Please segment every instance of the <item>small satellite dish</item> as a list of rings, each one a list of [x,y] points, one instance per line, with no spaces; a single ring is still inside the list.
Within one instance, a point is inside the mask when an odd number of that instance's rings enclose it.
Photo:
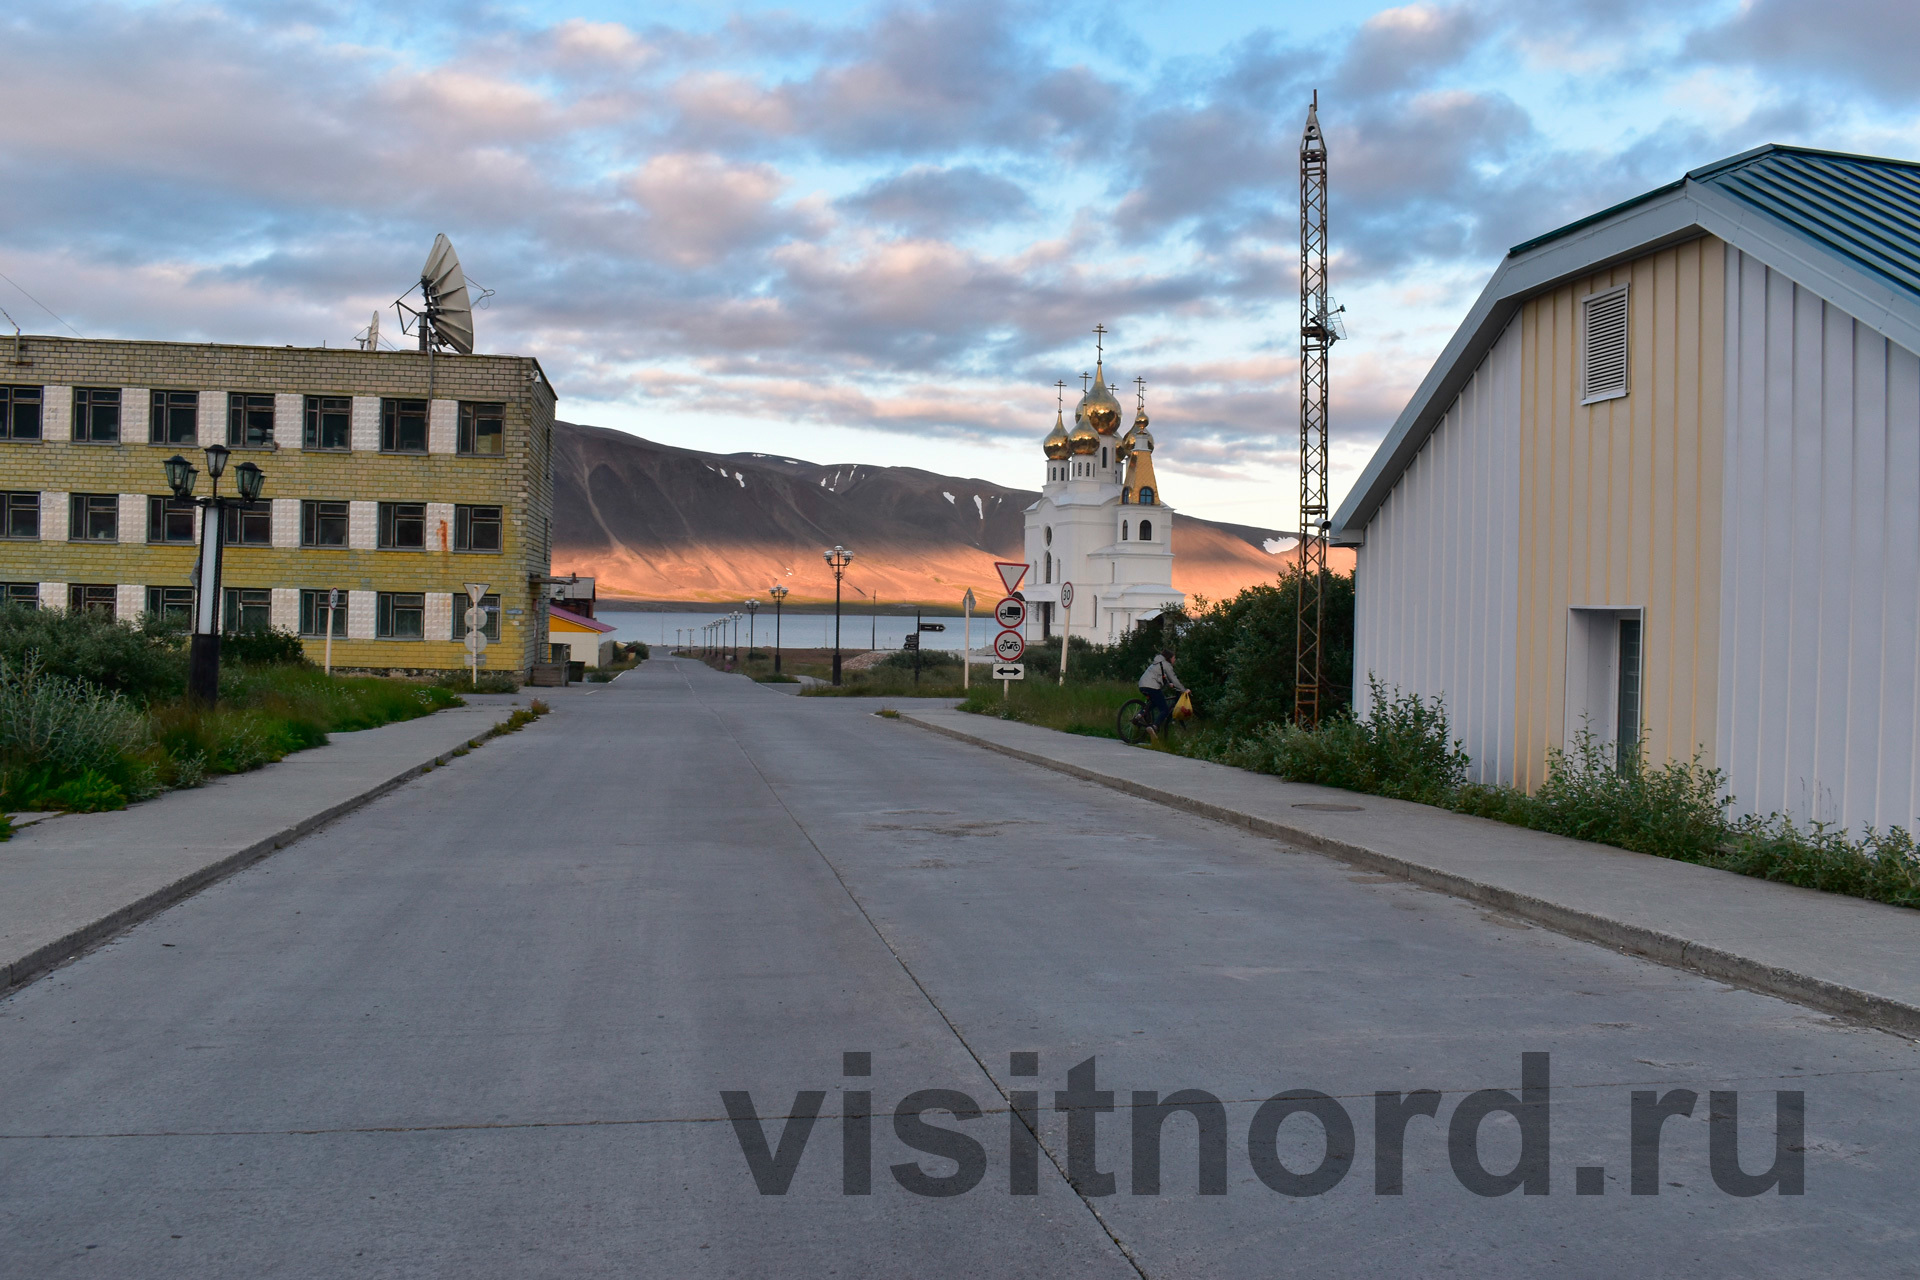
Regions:
[[[406,332],[405,315],[412,315],[416,321],[420,350],[427,352],[442,346],[463,354],[472,354],[474,347],[472,307],[467,282],[456,252],[445,233],[437,235],[423,268],[418,286],[422,296],[422,305],[416,309],[397,299],[395,306],[402,314],[402,331]],[[482,297],[491,296],[491,290],[482,290]]]

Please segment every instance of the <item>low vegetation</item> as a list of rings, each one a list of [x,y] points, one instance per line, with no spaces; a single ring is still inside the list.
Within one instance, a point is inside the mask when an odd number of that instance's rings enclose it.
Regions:
[[[88,614],[71,615],[12,607],[0,611],[0,809],[92,811],[120,808],[172,788],[197,786],[211,775],[245,772],[325,741],[329,733],[366,729],[461,704],[457,695],[444,685],[365,677],[330,677],[305,661],[298,639],[285,633],[247,633],[224,638],[220,701],[212,710],[185,699],[186,654],[179,631],[150,618],[141,626]]]
[[[1010,682],[1003,693],[1002,683],[988,679],[977,680],[959,709],[1083,735],[1113,737],[1120,705],[1139,694],[1130,682],[1109,680],[1071,681],[1063,686],[1046,677]]]

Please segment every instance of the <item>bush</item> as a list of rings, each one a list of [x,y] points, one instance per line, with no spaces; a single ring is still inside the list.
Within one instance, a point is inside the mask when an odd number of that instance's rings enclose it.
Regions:
[[[952,652],[928,649],[924,650],[903,650],[891,653],[874,664],[869,670],[887,670],[911,672],[916,668],[915,658],[918,653],[918,668],[923,676],[938,671],[957,677],[961,666],[960,655]]]
[[[48,676],[81,680],[101,690],[122,694],[140,704],[177,696],[186,688],[187,658],[178,627],[150,620],[154,625],[137,626],[93,612],[68,613],[11,605],[0,608],[0,658],[19,673],[31,659]]]
[[[18,809],[62,808],[80,810],[125,807],[129,793],[146,791],[151,785],[132,758],[147,742],[146,724],[136,707],[122,695],[102,690],[75,678],[47,674],[32,657],[19,669],[0,657],[0,806]]]
[[[224,633],[221,642],[222,660],[251,665],[300,664],[307,661],[301,639],[296,633],[284,629],[271,628]]]
[[[517,691],[520,685],[512,673],[503,671],[480,671],[476,680],[473,674],[465,669],[457,672],[446,672],[437,677],[433,682],[435,686],[457,694],[462,692],[479,693],[512,693]]]
[[[1426,803],[1445,804],[1462,785],[1470,760],[1451,736],[1444,707],[1438,699],[1430,703],[1413,694],[1394,694],[1370,678],[1373,711],[1362,721],[1340,714],[1309,730],[1290,723],[1275,723],[1242,738],[1231,738],[1216,752],[1224,761],[1286,778]]]

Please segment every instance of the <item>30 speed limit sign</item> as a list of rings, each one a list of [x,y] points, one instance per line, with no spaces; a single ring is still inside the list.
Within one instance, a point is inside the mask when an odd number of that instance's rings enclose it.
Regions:
[[[996,656],[1003,662],[1011,663],[1016,662],[1024,655],[1025,641],[1018,631],[1011,630],[1002,630],[995,639],[993,648]]]

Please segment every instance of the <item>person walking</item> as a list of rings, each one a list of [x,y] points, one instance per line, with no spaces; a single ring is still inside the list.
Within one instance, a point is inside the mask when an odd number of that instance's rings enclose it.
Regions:
[[[1186,686],[1180,681],[1174,668],[1174,651],[1169,647],[1158,652],[1139,680],[1139,688],[1153,715],[1153,728],[1156,733],[1163,732],[1172,714],[1173,707],[1168,697],[1169,691],[1176,693],[1188,692]]]

